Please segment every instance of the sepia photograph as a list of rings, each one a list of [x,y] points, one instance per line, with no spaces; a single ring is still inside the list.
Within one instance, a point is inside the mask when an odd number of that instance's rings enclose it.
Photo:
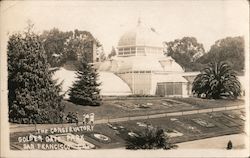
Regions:
[[[0,4],[0,32],[1,104],[0,108],[1,124],[1,148],[0,157],[122,157],[249,157],[249,18],[249,0],[186,0],[161,0],[157,1],[149,0],[128,1],[124,0],[71,1],[67,0],[41,1],[26,0],[8,1],[2,0]]]

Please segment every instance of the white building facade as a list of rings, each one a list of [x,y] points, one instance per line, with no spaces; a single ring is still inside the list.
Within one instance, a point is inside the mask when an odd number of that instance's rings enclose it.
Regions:
[[[118,52],[117,56],[103,62],[94,62],[94,65],[98,68],[99,76],[99,82],[101,82],[100,89],[101,89],[100,94],[104,96],[124,96],[133,94],[146,95],[153,95],[171,97],[185,97],[192,96],[192,84],[195,78],[200,72],[184,72],[181,66],[174,61],[171,57],[164,55],[162,39],[161,39],[156,31],[150,27],[147,27],[139,21],[136,27],[124,33],[119,39],[117,48]],[[69,88],[77,78],[76,77],[73,64],[67,64],[57,72],[56,70],[54,77],[60,81],[64,81],[62,85],[63,92],[66,93],[66,98],[69,96],[67,95]],[[245,77],[241,75],[240,80],[242,86],[244,95],[245,91],[244,87],[246,87]]]
[[[153,28],[147,27],[139,21],[138,22],[137,26],[129,31],[124,33],[121,37],[118,43],[117,49],[118,51],[118,55],[110,60],[103,63],[99,66],[99,71],[105,71],[112,72],[116,75],[120,77],[129,87],[132,94],[149,95],[170,96],[187,97],[188,93],[187,86],[188,82],[183,76],[184,71],[179,64],[178,64],[170,57],[165,56],[163,50],[163,44],[158,34]]]

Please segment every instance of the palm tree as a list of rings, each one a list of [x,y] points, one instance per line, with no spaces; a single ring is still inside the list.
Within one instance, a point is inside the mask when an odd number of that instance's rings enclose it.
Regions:
[[[206,98],[213,99],[219,99],[223,97],[223,96],[227,98],[236,98],[240,95],[241,89],[240,83],[237,78],[235,73],[227,63],[223,62],[220,62],[216,61],[218,62],[213,62],[208,65],[208,67],[204,68],[199,75],[197,75],[193,83],[192,92],[199,97],[203,96],[204,94]]]

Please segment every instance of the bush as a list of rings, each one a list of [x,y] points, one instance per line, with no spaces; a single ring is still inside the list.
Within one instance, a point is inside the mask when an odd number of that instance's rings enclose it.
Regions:
[[[163,129],[147,128],[146,130],[139,135],[137,136],[132,137],[128,137],[126,140],[126,149],[135,149],[133,150],[142,149],[170,149],[176,146],[174,145],[169,142],[169,138],[164,134],[164,130]]]

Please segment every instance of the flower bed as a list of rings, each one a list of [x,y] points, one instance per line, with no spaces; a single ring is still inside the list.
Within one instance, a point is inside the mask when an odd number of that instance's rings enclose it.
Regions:
[[[98,142],[105,143],[110,143],[111,142],[111,138],[105,135],[98,133],[93,133],[89,136],[92,138],[98,141]]]

